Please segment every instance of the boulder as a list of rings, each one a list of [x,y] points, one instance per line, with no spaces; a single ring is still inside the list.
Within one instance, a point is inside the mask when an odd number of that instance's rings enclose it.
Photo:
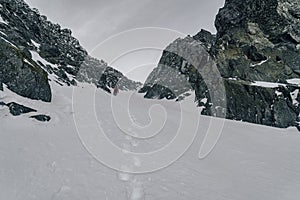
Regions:
[[[46,115],[40,114],[41,115],[36,115],[29,117],[32,118],[33,118],[39,121],[43,122],[47,122],[51,120],[51,117]]]
[[[30,108],[20,104],[13,102],[11,102],[5,105],[9,108],[10,113],[14,116],[18,116],[22,114],[33,112],[36,112],[37,110]]]

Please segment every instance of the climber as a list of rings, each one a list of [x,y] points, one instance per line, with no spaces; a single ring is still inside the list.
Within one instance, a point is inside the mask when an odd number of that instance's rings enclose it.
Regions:
[[[118,84],[116,84],[113,91],[113,95],[115,96],[119,93],[119,89],[117,85]]]

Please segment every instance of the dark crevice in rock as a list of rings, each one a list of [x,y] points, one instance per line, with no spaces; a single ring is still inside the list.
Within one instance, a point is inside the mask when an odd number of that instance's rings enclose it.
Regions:
[[[267,57],[262,54],[258,52],[257,48],[255,46],[252,46],[244,48],[245,56],[246,54],[247,58],[255,62],[259,62],[263,61],[267,59]]]

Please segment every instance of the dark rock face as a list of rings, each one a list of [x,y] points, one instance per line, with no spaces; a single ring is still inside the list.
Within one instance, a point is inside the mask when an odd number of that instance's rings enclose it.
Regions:
[[[145,98],[150,98],[165,99],[163,98],[170,99],[175,99],[176,97],[176,95],[168,88],[167,87],[156,84],[153,85],[153,86],[148,89],[149,88],[144,88],[144,90],[147,89],[147,91],[145,95]],[[141,92],[143,91],[142,89]]]
[[[16,46],[21,46],[26,47],[30,50],[37,49],[32,41],[33,41],[41,45],[38,49],[40,56],[49,62],[58,65],[58,66],[68,68],[68,65],[72,66],[72,70],[69,71],[73,74],[76,74],[87,53],[80,45],[77,39],[71,36],[72,32],[68,29],[61,29],[60,25],[51,23],[46,16],[40,15],[36,9],[30,9],[28,5],[22,0],[11,1],[9,0],[1,0],[0,3],[2,5],[1,12],[1,17],[9,24],[3,27],[4,33],[10,33],[6,35],[6,39],[13,42]]]
[[[51,90],[48,81],[48,75],[52,73],[54,81],[61,85],[77,85],[78,81],[90,82],[96,85],[100,82],[101,88],[107,91],[116,84],[115,80],[119,81],[120,89],[136,89],[140,84],[127,79],[122,73],[109,67],[105,62],[90,57],[86,51],[72,35],[71,29],[62,29],[59,24],[54,24],[47,20],[47,17],[40,14],[37,9],[32,9],[22,0],[0,0],[0,90],[2,90],[2,83],[6,84],[9,89],[22,96],[47,102],[51,102]]]
[[[299,117],[299,108],[297,98],[292,96],[298,94],[299,89],[299,85],[286,84],[288,79],[299,78],[300,59],[299,42],[300,44],[299,19],[295,18],[291,13],[300,7],[300,2],[296,0],[272,0],[234,1],[226,1],[224,8],[220,9],[215,22],[218,31],[216,42],[210,50],[210,53],[215,60],[221,73],[224,78],[237,78],[235,82],[225,82],[227,98],[227,118],[234,119],[284,128],[290,126],[298,126]],[[283,86],[270,88],[262,86],[246,86],[238,80],[272,82],[285,84]]]
[[[297,14],[299,10],[299,1],[295,0],[247,0],[243,1],[235,0],[227,0],[224,7],[220,10],[216,18],[215,25],[217,29],[219,38],[229,33],[229,35],[242,29],[247,29],[247,26],[249,26],[249,22],[257,24],[260,30],[266,35],[268,35],[268,39],[273,43],[277,43],[281,41],[285,41],[285,38],[290,38],[289,40],[298,44],[299,40],[299,23],[298,19]]]
[[[80,82],[86,82],[91,83],[102,89],[107,92],[110,93],[112,88],[114,88],[116,84],[118,85],[119,89],[124,90],[135,90],[142,85],[141,84],[141,83],[130,80],[120,72],[116,70],[111,67],[105,62],[103,60],[99,60],[94,58],[90,56],[87,56],[81,66],[76,76],[76,80]]]
[[[36,115],[32,116],[29,118],[33,118],[39,121],[43,122],[47,122],[51,120],[51,117],[46,115]]]
[[[6,84],[8,88],[19,95],[33,99],[44,100],[42,101],[51,102],[51,90],[48,81],[48,73],[43,69],[47,69],[41,62],[37,62],[32,59],[32,51],[38,51],[42,58],[62,67],[73,64],[73,66],[79,66],[81,61],[86,53],[83,49],[80,48],[78,41],[71,36],[71,32],[67,30],[61,30],[59,25],[55,25],[48,21],[46,17],[39,15],[38,10],[31,10],[26,3],[20,0],[15,1],[1,0],[0,3],[0,14],[5,23],[0,23],[0,37],[1,47],[0,52],[1,56],[0,65],[0,82]],[[53,50],[49,46],[59,49],[60,53],[54,57]],[[36,43],[41,44],[39,49],[35,44]],[[47,56],[52,54],[52,57]]]
[[[299,50],[300,34],[299,20],[291,15],[290,11],[299,8],[299,1],[295,0],[263,0],[240,1],[235,0],[231,1],[226,1],[224,8],[220,9],[215,22],[218,31],[216,42],[210,50],[211,54],[219,65],[219,69],[224,77],[238,77],[242,79],[246,79],[259,81],[282,82],[284,83],[286,79],[297,78],[299,74],[300,62]],[[267,61],[263,63],[259,62]]]
[[[199,33],[197,33],[194,37],[193,35],[193,39],[195,39],[195,40],[200,42],[205,46],[207,50],[210,49],[212,44],[215,43],[216,37],[216,36],[212,34],[208,31],[203,29],[201,29]]]
[[[19,115],[31,112],[35,112],[37,111],[33,109],[22,105],[18,104],[14,102],[12,102],[5,105],[9,108],[11,114],[14,116],[19,116]]]
[[[22,96],[31,98],[32,99],[42,100],[50,103],[52,95],[50,87],[48,83],[48,75],[44,70],[28,57],[19,49],[10,45],[6,42],[0,40],[0,55],[1,53],[0,61],[1,65],[0,72],[1,87],[2,83],[6,84],[9,89]]]
[[[3,83],[1,79],[0,82],[0,90],[3,91]]]
[[[110,89],[115,87],[117,84],[119,88],[123,90],[136,90],[140,85],[140,83],[132,81],[127,78],[120,72],[110,67],[106,67],[101,76],[97,84],[96,83],[97,87],[101,88],[109,93],[111,93]]]
[[[142,93],[146,93],[146,98],[168,97],[164,94],[158,95],[160,91],[165,93],[167,88],[171,98],[169,99],[173,99],[182,94],[190,90],[195,90],[197,91],[202,89],[198,88],[199,83],[202,82],[204,83],[199,73],[197,73],[197,69],[184,58],[177,53],[177,49],[183,49],[183,51],[190,51],[186,46],[195,41],[192,37],[188,37],[184,39],[179,39],[175,41],[167,47],[164,51],[157,67],[151,72],[146,81],[143,87],[139,92]],[[207,51],[204,48],[198,52],[206,58],[208,55]]]
[[[240,120],[253,123],[262,124],[270,126],[274,126],[284,128],[291,126],[297,126],[298,117],[300,110],[298,103],[294,103],[291,95],[296,91],[298,95],[299,87],[290,87],[280,86],[272,88],[261,87],[252,85],[245,83],[230,80],[226,80],[225,83],[227,99],[227,113],[226,117],[229,119]]]
[[[220,10],[216,18],[215,24],[218,32],[215,36],[204,30],[194,36],[176,40],[164,51],[158,66],[149,76],[144,86],[139,92],[146,92],[154,90],[154,84],[165,80],[161,85],[170,89],[177,97],[190,90],[195,90],[196,100],[199,106],[205,106],[201,114],[211,115],[216,106],[213,101],[219,102],[223,101],[227,104],[221,107],[226,110],[226,118],[279,127],[283,128],[291,126],[298,126],[299,118],[299,84],[289,84],[289,79],[300,78],[300,22],[298,14],[300,4],[299,0],[248,0],[244,1],[234,0],[227,0],[224,7]],[[207,80],[215,79],[209,76],[214,69],[207,67],[210,59],[214,62],[220,74],[226,93],[226,99],[218,99],[217,91],[212,87],[207,87]],[[185,58],[176,52],[189,51],[182,48],[188,48],[191,54],[205,55],[204,49],[209,55],[208,59],[198,62],[195,66],[188,62]],[[151,93],[159,97],[160,91],[156,90]],[[201,45],[203,49],[194,50],[197,45]],[[146,98],[153,98],[154,95],[147,95]],[[273,83],[271,87],[267,85],[269,81]],[[179,46],[178,43],[184,43],[189,44]],[[165,65],[172,69],[166,70]],[[165,71],[175,71],[173,74]],[[178,84],[172,87],[177,80]],[[175,51],[171,47],[176,46]]]

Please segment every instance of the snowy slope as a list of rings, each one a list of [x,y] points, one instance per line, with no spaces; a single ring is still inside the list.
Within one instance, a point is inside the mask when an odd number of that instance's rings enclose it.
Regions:
[[[99,162],[86,150],[79,136],[85,133],[78,134],[76,128],[83,124],[87,135],[96,126],[92,117],[97,119],[109,139],[118,146],[126,150],[138,152],[148,152],[162,147],[170,141],[179,127],[181,112],[188,112],[189,106],[193,107],[193,96],[186,99],[188,105],[181,111],[177,103],[170,101],[146,100],[137,94],[130,92],[121,92],[118,96],[114,97],[90,85],[82,84],[73,91],[73,87],[62,87],[52,83],[53,101],[49,103],[34,101],[18,96],[6,89],[0,93],[0,100],[6,102],[14,101],[38,110],[39,113],[51,115],[52,119],[49,123],[44,123],[28,118],[31,113],[16,117],[11,116],[6,107],[0,107],[0,199],[17,200],[32,200],[36,199],[53,200],[92,200],[107,199],[117,200],[134,199],[159,200],[188,199],[197,200],[201,199],[210,200],[222,199],[235,200],[271,199],[276,200],[297,200],[300,195],[300,135],[295,128],[280,129],[226,120],[220,140],[209,156],[204,159],[198,159],[199,149],[209,125],[210,117],[200,116],[198,134],[190,149],[172,165],[152,173],[140,174],[132,174],[115,171]],[[155,104],[161,104],[157,107],[152,107],[154,114],[159,120],[152,123],[159,123],[167,115],[167,120],[157,136],[144,140],[139,140],[125,135],[116,124],[112,111],[112,97],[115,105],[123,105],[129,97],[133,98],[129,105],[132,120],[141,125],[149,123],[151,119],[148,114],[149,108]],[[74,104],[87,112],[74,122],[75,111],[79,109]],[[89,105],[91,93],[95,100],[96,105]],[[81,94],[79,98],[71,99],[74,93]],[[138,159],[135,164],[140,164]]]

